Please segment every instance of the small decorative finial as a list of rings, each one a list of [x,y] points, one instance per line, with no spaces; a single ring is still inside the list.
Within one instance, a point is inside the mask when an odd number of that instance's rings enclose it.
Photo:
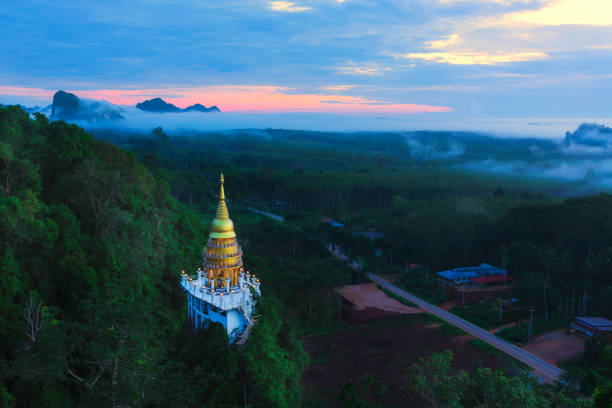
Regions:
[[[219,199],[223,201],[225,200],[224,187],[223,188],[224,180],[222,172],[220,175],[220,190]]]

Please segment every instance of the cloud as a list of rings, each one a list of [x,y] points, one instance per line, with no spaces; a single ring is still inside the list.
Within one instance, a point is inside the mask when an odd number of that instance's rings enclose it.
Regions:
[[[515,52],[494,54],[471,52],[437,52],[409,53],[403,54],[398,56],[403,58],[421,60],[429,62],[444,63],[454,65],[492,65],[505,63],[530,61],[547,57],[547,54],[539,51],[533,51],[531,52]]]
[[[356,75],[365,75],[370,76],[377,75],[381,75],[385,72],[391,71],[391,68],[379,66],[372,64],[367,65],[353,65],[341,66],[337,67],[338,72],[343,74]]]
[[[320,88],[324,90],[337,91],[345,91],[347,90],[355,87],[355,85],[336,85],[332,86],[325,86]]]
[[[295,3],[286,1],[268,1],[269,8],[276,11],[287,12],[301,12],[306,11],[312,9],[309,7],[301,6],[297,6]]]
[[[539,76],[539,74],[520,73],[514,72],[486,72],[488,73],[474,74],[468,75],[465,77],[474,78],[507,78],[516,79],[533,78]]]
[[[483,4],[489,3],[506,5],[507,6],[515,4],[523,4],[530,3],[532,0],[475,0],[438,0],[441,4],[464,3],[485,3]]]
[[[345,1],[329,0],[225,0],[221,3],[186,0],[107,0],[100,2],[93,0],[56,0],[53,7],[38,7],[39,0],[4,1],[0,10],[0,37],[12,40],[0,42],[0,85],[5,87],[44,89],[46,93],[37,95],[23,94],[0,98],[4,102],[43,104],[55,88],[81,91],[122,90],[110,97],[144,100],[160,95],[183,100],[203,98],[195,101],[208,105],[218,103],[212,97],[234,94],[221,100],[230,107],[273,106],[269,103],[288,93],[303,95],[291,100],[292,106],[310,107],[307,100],[338,95],[388,103],[451,107],[457,115],[471,115],[470,100],[481,102],[483,116],[541,116],[604,117],[609,114],[608,100],[612,90],[612,82],[603,78],[612,63],[611,27],[599,25],[551,25],[529,22],[529,11],[540,12],[570,1],[416,0]],[[605,3],[597,3],[603,19],[610,15]],[[241,84],[241,93],[229,92],[228,84]],[[597,9],[590,0],[586,0],[584,9]],[[494,73],[508,70],[515,74],[502,76]],[[263,87],[273,86],[272,96]],[[203,89],[199,94],[183,90]],[[165,90],[176,90],[176,94],[164,94]],[[258,87],[246,93],[245,86]],[[136,92],[127,96],[127,88]]]
[[[39,100],[45,99],[50,100],[54,92],[50,90],[44,89],[32,88],[9,86],[0,86],[0,95],[13,96],[27,96]]]
[[[559,0],[548,3],[550,4],[546,6],[537,10],[523,11],[509,15],[513,20],[540,25],[551,25],[555,26],[560,25],[612,25],[612,3],[608,0]]]
[[[428,41],[424,43],[430,48],[435,49],[441,49],[446,48],[457,43],[461,37],[457,34],[452,34],[447,36],[446,37],[446,38],[442,40],[438,40]]]
[[[591,153],[609,154],[612,149],[612,128],[600,124],[592,123],[583,123],[573,132],[566,132],[564,142],[564,146],[567,152],[580,154]]]
[[[462,156],[465,152],[465,148],[462,144],[455,140],[433,141],[432,140],[417,134],[409,134],[404,138],[409,148],[410,156],[414,158],[428,160],[447,159]]]

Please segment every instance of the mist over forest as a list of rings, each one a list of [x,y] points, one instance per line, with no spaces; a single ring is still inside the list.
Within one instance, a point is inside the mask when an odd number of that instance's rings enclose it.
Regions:
[[[573,187],[565,193],[570,196],[587,194],[609,189],[612,185],[612,129],[600,124],[584,123],[574,130],[552,137],[527,137],[517,134],[510,136],[474,131],[375,131],[341,132],[281,129],[272,128],[205,131],[190,127],[189,118],[198,114],[189,114],[184,123],[180,121],[184,118],[174,118],[169,115],[150,114],[158,119],[157,123],[168,123],[170,128],[162,127],[173,138],[181,140],[188,138],[200,139],[214,144],[218,140],[232,141],[226,146],[218,146],[222,149],[229,149],[240,144],[241,139],[250,140],[273,141],[298,146],[321,142],[332,151],[348,146],[357,150],[369,151],[382,156],[389,155],[403,164],[464,170],[487,174],[564,181]],[[116,138],[123,143],[129,143],[129,136],[150,137],[151,128],[125,127],[123,122],[112,127],[103,123],[88,127],[90,131],[102,138]],[[290,167],[303,167],[297,159]],[[184,128],[173,128],[176,123],[182,123]]]

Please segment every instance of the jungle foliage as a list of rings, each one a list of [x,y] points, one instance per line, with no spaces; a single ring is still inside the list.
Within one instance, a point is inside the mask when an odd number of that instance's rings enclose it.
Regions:
[[[426,295],[443,298],[432,276],[441,269],[487,262],[508,268],[518,284],[513,295],[536,310],[536,321],[567,320],[581,311],[612,317],[612,196],[605,194],[563,199],[575,184],[488,175],[455,167],[457,157],[444,161],[422,149],[423,142],[435,137],[440,150],[448,149],[457,142],[448,135],[418,132],[408,138],[398,134],[344,134],[273,130],[169,135],[159,127],[150,134],[95,129],[96,140],[81,128],[38,115],[33,119],[17,107],[0,108],[0,291],[0,406],[216,406],[291,407],[300,405],[300,377],[308,362],[298,337],[299,333],[332,324],[338,307],[330,288],[362,280],[362,276],[337,260],[324,248],[329,242],[337,244],[353,259],[359,259],[368,271],[404,272],[411,263],[422,265],[403,277],[406,285],[418,285]],[[178,285],[179,270],[198,266],[217,198],[218,170],[225,171],[230,210],[248,266],[263,281],[259,323],[243,350],[231,349],[221,327],[193,333],[185,319],[184,296]],[[450,371],[451,357],[437,355],[412,371],[410,381],[416,392],[434,392],[456,385],[441,401],[437,395],[423,394],[438,406],[494,406],[494,398],[535,406],[584,406],[581,396],[595,394],[596,404],[604,404],[610,393],[608,371],[593,381],[578,381],[574,405],[547,389],[536,387],[524,378],[508,378],[484,369],[472,375]],[[522,157],[531,150],[521,141],[489,143],[481,137],[467,134],[465,155],[480,160],[486,150]],[[375,401],[378,391],[356,396],[357,387],[348,383],[339,393],[343,406],[359,406]],[[250,207],[283,213],[286,223],[265,220],[250,211]],[[383,232],[384,238],[373,242],[354,233],[372,230]],[[319,223],[326,216],[345,224],[340,230]],[[601,368],[584,365],[578,375],[587,376]]]
[[[50,122],[40,114],[33,120],[18,107],[0,108],[0,309],[0,406],[70,407],[125,406],[157,407],[178,406],[224,406],[283,407],[296,406],[300,399],[299,378],[307,360],[290,321],[280,311],[283,307],[271,295],[259,303],[261,318],[247,346],[240,350],[230,347],[221,326],[193,333],[185,319],[184,295],[178,285],[180,270],[199,264],[208,228],[197,215],[172,198],[164,170],[144,167],[133,154],[108,143],[97,141],[82,129],[62,121]],[[257,258],[256,244],[252,256]]]

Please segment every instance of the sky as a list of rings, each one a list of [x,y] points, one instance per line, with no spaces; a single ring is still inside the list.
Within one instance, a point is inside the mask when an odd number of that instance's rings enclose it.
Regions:
[[[612,0],[315,0],[273,1],[130,0],[80,1],[11,0],[2,3],[0,19],[0,102],[43,106],[49,103],[55,90],[64,89],[85,98],[103,99],[116,104],[129,105],[158,96],[183,108],[196,102],[218,106],[224,112],[256,114],[309,113],[353,115],[414,115],[422,120],[445,122],[479,120],[528,118],[610,118],[612,87]]]

